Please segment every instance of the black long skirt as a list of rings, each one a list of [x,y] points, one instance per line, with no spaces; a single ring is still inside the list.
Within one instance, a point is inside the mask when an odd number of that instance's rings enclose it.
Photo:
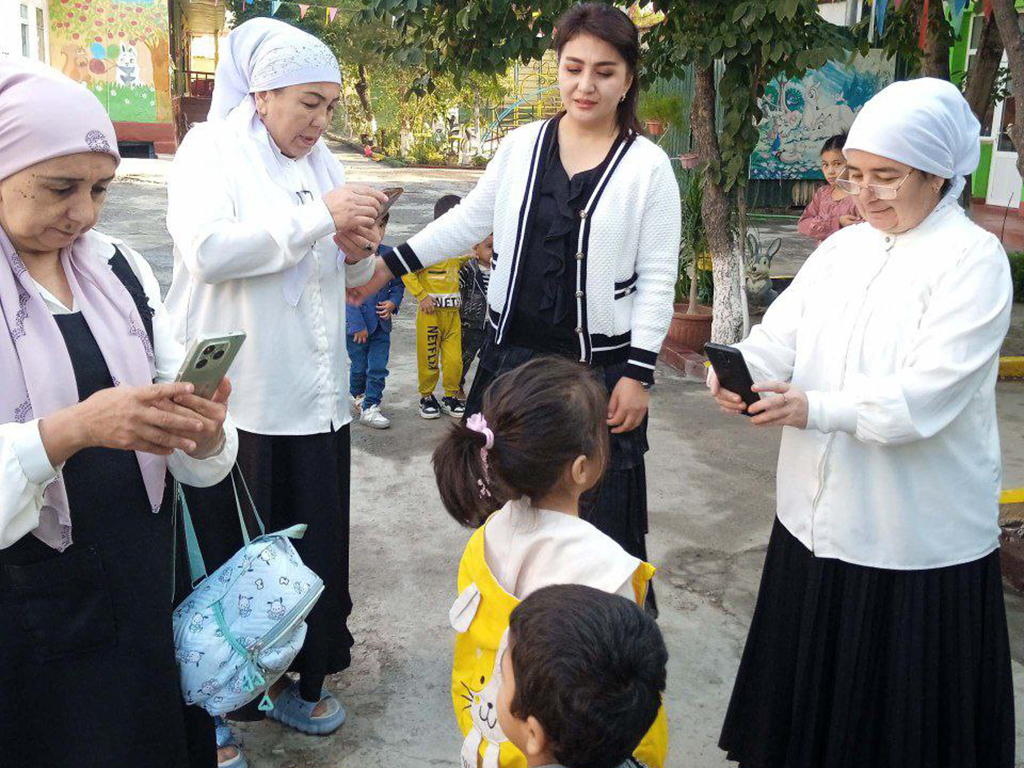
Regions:
[[[1015,731],[1011,663],[998,550],[974,562],[938,569],[898,572],[815,557],[776,518],[770,541],[755,611],[719,744],[743,768],[1013,768]]]
[[[237,465],[241,468],[268,533],[301,523],[308,525],[303,539],[292,541],[302,559],[325,583],[325,591],[307,619],[308,629],[303,648],[290,669],[300,676],[300,693],[308,700],[318,700],[324,678],[350,666],[353,638],[346,623],[352,610],[349,582],[350,485],[350,430],[348,425],[337,431],[303,436],[269,436],[240,431]],[[199,543],[209,573],[232,556],[243,545],[230,478],[209,489],[186,488]],[[237,719],[254,720],[263,717],[255,702],[234,715]],[[256,535],[247,504],[243,503],[251,534]],[[241,486],[238,494],[245,499]]]

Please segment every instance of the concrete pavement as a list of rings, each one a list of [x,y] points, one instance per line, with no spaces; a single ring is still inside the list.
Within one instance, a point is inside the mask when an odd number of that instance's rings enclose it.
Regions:
[[[352,668],[330,682],[349,710],[349,722],[335,735],[325,738],[306,737],[273,723],[239,726],[252,768],[335,768],[374,765],[402,768],[457,765],[460,738],[452,716],[449,690],[452,636],[447,620],[458,560],[469,534],[447,517],[438,501],[429,462],[430,451],[447,426],[447,419],[427,423],[417,416],[414,304],[406,303],[396,320],[384,408],[394,427],[378,432],[353,424],[352,587],[355,604],[352,626],[357,641]],[[655,390],[651,414],[648,472],[651,518],[650,557],[657,566],[661,623],[670,651],[668,705],[672,734],[671,767],[722,768],[729,765],[715,746],[751,615],[774,509],[774,485],[779,433],[753,430],[745,421],[723,417],[711,405],[704,388],[663,367]],[[165,288],[169,279],[170,245],[164,226],[166,161],[127,161],[121,171],[130,178],[114,185],[99,229],[127,239],[153,262]],[[444,193],[466,194],[478,172],[389,169],[346,154],[350,177],[383,186],[403,185],[408,191],[394,209],[388,242],[399,242],[430,220],[433,201]],[[999,405],[1008,485],[1024,486],[1024,383],[1001,383]],[[1024,713],[1024,599],[1008,592],[1018,713]],[[1018,717],[1017,755],[1024,767],[1024,717]]]

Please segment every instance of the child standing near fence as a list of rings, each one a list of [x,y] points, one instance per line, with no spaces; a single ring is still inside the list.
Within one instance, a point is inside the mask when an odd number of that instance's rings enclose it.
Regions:
[[[846,140],[846,133],[831,136],[823,146],[821,152],[821,168],[827,184],[818,189],[798,222],[798,231],[803,235],[822,242],[843,227],[858,223],[862,220],[855,204],[854,198],[836,186],[836,181],[846,170],[846,162],[843,150]]]
[[[478,756],[495,768],[524,768],[527,764],[522,752],[507,740],[496,720],[497,693],[501,683],[501,659],[506,647],[510,614],[528,595],[551,584],[579,584],[626,597],[642,607],[655,568],[626,552],[620,545],[579,516],[579,497],[600,480],[609,455],[606,386],[588,369],[564,358],[539,357],[499,377],[484,396],[482,411],[454,427],[433,454],[433,464],[441,498],[448,512],[463,525],[478,528],[465,549],[458,572],[458,596],[450,612],[450,622],[458,633],[454,655],[453,698],[457,718],[465,738],[462,753],[463,765],[476,766]],[[637,750],[636,757],[652,768],[663,766],[667,753],[667,726],[663,709]]]

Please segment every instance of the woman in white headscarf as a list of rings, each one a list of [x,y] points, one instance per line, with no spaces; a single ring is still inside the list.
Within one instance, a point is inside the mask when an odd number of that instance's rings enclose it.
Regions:
[[[903,768],[1013,768],[1015,734],[1013,689],[998,547],[1001,468],[995,396],[999,351],[1009,323],[1012,292],[1007,257],[997,238],[972,223],[956,201],[979,158],[979,125],[957,88],[945,81],[920,79],[892,84],[873,98],[858,115],[844,149],[849,168],[840,183],[854,197],[865,223],[843,229],[821,244],[740,348],[764,398],[748,409],[753,426],[783,428],[778,470],[777,517],[768,547],[760,592],[720,743],[731,759],[755,768],[837,768],[841,766],[899,766]],[[713,372],[708,381],[720,407],[733,414],[747,410],[736,395],[721,388]]]
[[[346,715],[339,701],[322,687],[325,676],[345,669],[350,663],[348,564],[350,445],[345,316],[345,286],[362,285],[373,275],[373,254],[381,238],[374,222],[385,195],[371,188],[344,184],[344,171],[322,139],[340,96],[340,72],[336,58],[323,42],[283,22],[263,18],[247,21],[229,34],[216,74],[210,120],[191,129],[177,152],[169,181],[167,225],[174,242],[174,275],[167,302],[179,339],[186,344],[205,332],[243,329],[249,336],[232,368],[233,410],[240,434],[239,462],[264,521],[274,530],[298,523],[308,524],[307,534],[296,545],[305,563],[325,581],[326,591],[310,615],[304,648],[293,668],[300,678],[291,684],[287,676],[270,693],[276,704],[270,715],[307,733],[324,734],[339,728]],[[199,534],[205,557],[216,562],[226,560],[242,543],[237,525],[202,513]],[[230,482],[226,481],[212,490],[189,493],[199,510],[236,505]]]

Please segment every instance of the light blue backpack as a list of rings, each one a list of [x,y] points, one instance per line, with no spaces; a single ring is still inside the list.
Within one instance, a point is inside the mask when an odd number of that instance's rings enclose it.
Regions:
[[[290,540],[303,537],[306,525],[298,525],[267,535],[240,471],[238,472],[262,535],[250,541],[232,473],[232,482],[244,543],[243,548],[210,576],[206,570],[183,491],[179,485],[175,490],[175,506],[181,509],[193,592],[173,613],[173,629],[183,695],[187,704],[200,706],[213,715],[221,715],[236,710],[263,694],[260,710],[274,708],[267,692],[270,686],[287,671],[303,644],[307,629],[305,619],[325,589],[322,580],[303,564]]]

